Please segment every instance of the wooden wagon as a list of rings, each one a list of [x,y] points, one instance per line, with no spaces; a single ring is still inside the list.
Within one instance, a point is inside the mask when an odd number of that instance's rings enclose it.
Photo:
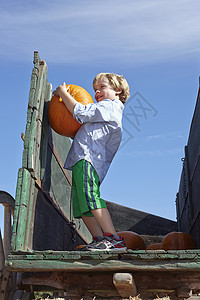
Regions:
[[[122,253],[96,252],[87,252],[73,251],[77,245],[90,242],[92,237],[81,220],[74,220],[70,202],[71,188],[71,174],[62,167],[71,144],[70,140],[55,133],[50,127],[48,121],[48,106],[51,96],[52,85],[47,81],[47,64],[41,60],[35,51],[28,106],[26,130],[24,138],[24,145],[22,167],[19,169],[15,201],[7,192],[0,191],[0,201],[4,206],[5,210],[4,227],[4,246],[0,235],[0,299],[34,299],[34,291],[53,291],[54,295],[61,296],[65,299],[126,299],[139,295],[143,299],[152,299],[168,295],[172,299],[197,299],[200,291],[200,250],[173,251],[155,250],[128,250]],[[107,202],[115,226],[118,231],[132,230],[143,236],[146,242],[153,237],[163,236],[169,232],[178,230],[176,222],[109,202]],[[179,226],[183,227],[182,217],[184,209],[180,210],[181,202],[180,191],[177,200]],[[197,232],[191,226],[187,231],[193,234],[200,248],[200,240],[196,236]],[[11,217],[14,209],[12,232],[11,236]],[[183,200],[188,197],[189,192],[184,194]],[[199,229],[199,219],[196,225]]]

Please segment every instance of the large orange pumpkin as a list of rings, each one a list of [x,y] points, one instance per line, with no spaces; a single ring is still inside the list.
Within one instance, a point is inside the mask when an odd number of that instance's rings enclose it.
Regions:
[[[66,107],[64,103],[60,97],[59,99],[59,96],[54,95],[51,100],[49,104],[49,109],[48,113],[50,126],[59,134],[64,136],[71,137],[73,138],[78,130],[81,126],[81,124],[74,119],[72,115]],[[70,85],[69,84],[65,86],[67,87],[69,86],[68,93],[69,92],[71,96],[73,96],[75,100],[85,105],[90,104],[88,103],[93,103],[93,100],[90,94],[83,88],[79,86],[71,84]]]
[[[145,250],[146,248],[143,238],[138,234],[134,232],[128,231],[124,231],[116,233],[121,237],[123,237],[126,245],[127,249],[138,250]]]
[[[190,234],[182,232],[171,232],[165,236],[162,242],[162,249],[167,250],[180,250],[195,249],[197,248],[196,244],[193,238]]]

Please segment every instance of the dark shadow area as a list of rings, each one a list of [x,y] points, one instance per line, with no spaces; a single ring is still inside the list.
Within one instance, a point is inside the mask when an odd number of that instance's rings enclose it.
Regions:
[[[113,203],[107,201],[106,203],[109,210],[115,227],[118,232],[123,231],[131,231],[135,232],[139,234],[150,235],[165,235],[170,232],[177,231],[177,222],[144,212]]]

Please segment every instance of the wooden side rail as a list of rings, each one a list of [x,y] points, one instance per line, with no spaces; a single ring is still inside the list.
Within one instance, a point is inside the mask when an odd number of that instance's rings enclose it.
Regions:
[[[4,254],[3,243],[1,233],[1,229],[0,232],[0,275],[3,270],[4,268],[5,259]]]
[[[15,201],[13,197],[8,193],[4,191],[0,191],[0,205],[1,203],[4,207],[4,242],[2,242],[2,239],[0,235],[0,251],[3,251],[2,256],[4,256],[4,259],[7,259],[10,249],[11,241],[11,214],[13,217]]]

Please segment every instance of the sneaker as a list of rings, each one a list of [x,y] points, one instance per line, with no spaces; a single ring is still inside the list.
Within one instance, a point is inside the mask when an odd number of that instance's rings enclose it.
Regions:
[[[87,245],[86,245],[80,249],[76,249],[79,251],[91,251],[87,248],[93,247],[104,238],[100,236],[94,236],[93,239],[93,241]]]
[[[123,238],[116,235],[113,235],[109,233],[105,233],[103,237],[100,241],[93,243],[89,244],[88,246],[84,247],[82,251],[101,251],[105,250],[110,251],[117,251],[119,252],[124,251],[127,249]]]

